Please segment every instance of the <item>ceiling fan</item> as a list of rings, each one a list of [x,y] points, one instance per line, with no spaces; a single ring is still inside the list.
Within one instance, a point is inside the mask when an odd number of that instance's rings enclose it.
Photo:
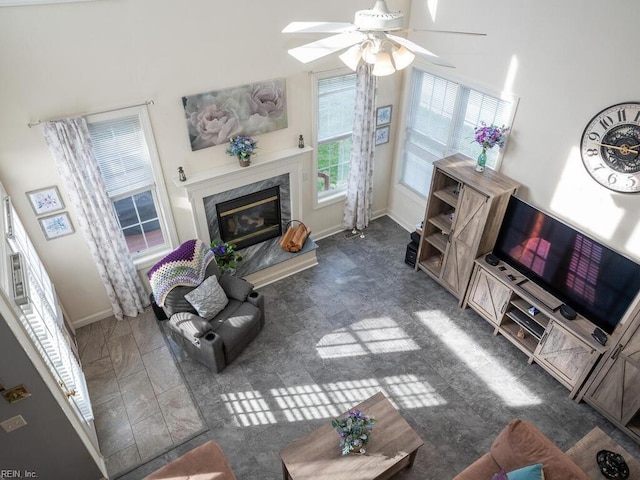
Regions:
[[[449,67],[453,66],[428,50],[405,38],[389,33],[403,31],[404,14],[398,11],[390,11],[385,0],[377,0],[372,9],[356,11],[354,23],[330,22],[292,22],[283,29],[281,33],[334,33],[335,35],[288,50],[289,54],[303,63],[307,63],[347,48],[339,57],[348,67],[355,71],[361,60],[374,65],[372,73],[377,76],[389,75],[410,65],[417,53],[433,64]],[[434,32],[485,36],[481,33],[428,30]]]

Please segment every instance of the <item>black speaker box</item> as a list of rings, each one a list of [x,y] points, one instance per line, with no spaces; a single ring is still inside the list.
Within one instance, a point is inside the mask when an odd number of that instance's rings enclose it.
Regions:
[[[577,317],[577,313],[574,309],[569,306],[565,304],[563,304],[560,308],[560,312],[563,317],[569,320],[573,320]]]
[[[418,246],[415,242],[410,242],[407,246],[406,250],[405,259],[405,263],[413,267],[415,267],[416,262],[417,258],[417,252]]]
[[[486,255],[485,258],[486,263],[487,263],[492,266],[495,266],[499,264],[499,258],[494,255],[490,253]]]
[[[413,242],[417,245],[419,245],[420,238],[420,234],[419,234],[416,232],[411,232],[410,236],[412,241]]]

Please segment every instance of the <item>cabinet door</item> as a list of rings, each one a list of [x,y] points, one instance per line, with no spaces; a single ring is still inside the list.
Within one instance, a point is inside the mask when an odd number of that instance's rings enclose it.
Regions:
[[[468,299],[468,303],[474,310],[493,323],[499,325],[502,318],[505,312],[511,296],[511,290],[497,280],[483,269],[479,267],[472,285]]]
[[[604,368],[595,383],[591,385],[586,395],[590,402],[594,403],[622,425],[626,425],[640,409],[640,329],[637,329],[635,335],[628,339],[626,344],[620,343],[615,347]]]
[[[563,383],[572,390],[582,382],[599,356],[593,348],[566,330],[559,324],[553,321],[548,326],[534,354],[534,360],[551,372]]]
[[[487,203],[487,197],[471,188],[464,185],[455,214],[455,221],[449,236],[450,242],[446,250],[441,279],[459,299],[465,293],[476,254],[477,245],[483,230],[486,219]]]

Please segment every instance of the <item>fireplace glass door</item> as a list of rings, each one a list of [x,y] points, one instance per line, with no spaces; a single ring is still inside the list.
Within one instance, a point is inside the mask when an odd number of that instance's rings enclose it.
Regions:
[[[261,191],[216,204],[216,209],[220,234],[223,241],[235,244],[238,250],[281,235],[280,186],[276,186]]]

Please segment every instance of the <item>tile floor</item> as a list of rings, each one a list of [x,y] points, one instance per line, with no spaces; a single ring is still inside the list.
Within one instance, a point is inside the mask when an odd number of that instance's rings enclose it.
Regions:
[[[111,476],[135,466],[144,460],[153,458],[205,430],[204,422],[190,395],[181,373],[178,369],[152,312],[148,311],[141,316],[120,322],[112,318],[78,329],[79,350],[94,411],[96,429],[101,451],[106,458],[108,470]]]
[[[209,430],[121,477],[125,480],[139,479],[210,438],[221,444],[239,480],[282,479],[279,450],[380,389],[384,391],[425,442],[412,469],[400,473],[396,479],[450,479],[487,450],[496,434],[515,416],[532,421],[562,449],[566,450],[597,425],[638,457],[640,448],[589,406],[568,400],[568,391],[537,365],[528,365],[523,354],[502,337],[493,337],[491,327],[470,309],[461,310],[454,298],[422,272],[417,272],[403,263],[408,233],[386,216],[371,223],[365,239],[338,234],[318,242],[318,266],[260,289],[266,297],[266,327],[235,363],[216,375],[176,350],[179,364]],[[99,327],[106,340],[106,345],[92,339],[94,360],[106,362],[101,352],[132,340],[117,340],[116,331],[129,328],[134,339],[143,324],[134,321],[123,327],[108,322]],[[141,372],[139,359],[114,362],[109,382],[119,382],[123,372]],[[105,409],[114,388],[102,388],[100,393]],[[109,447],[113,451],[126,446],[115,440]],[[159,339],[148,341],[162,349]]]

